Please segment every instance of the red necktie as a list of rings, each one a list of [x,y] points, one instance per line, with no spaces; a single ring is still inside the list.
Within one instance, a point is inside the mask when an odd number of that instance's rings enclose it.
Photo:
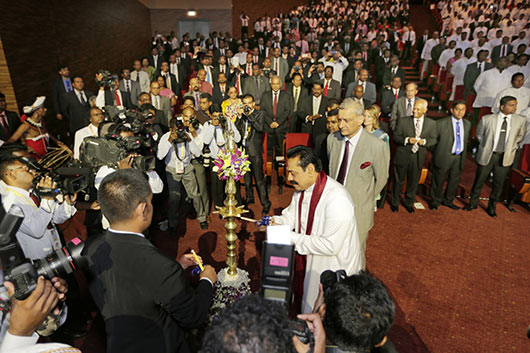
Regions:
[[[329,81],[326,81],[324,89],[324,96],[328,97],[327,96],[328,92],[328,85]]]
[[[298,226],[298,233],[301,233],[302,213],[301,215],[302,209],[302,205],[305,192],[303,191],[302,191],[300,196],[298,208],[298,215],[299,219]]]
[[[345,180],[348,163],[349,151],[349,140],[346,140],[345,148],[342,162],[339,170],[339,174],[338,175],[337,180],[340,184],[344,184],[344,180]]]
[[[398,99],[398,92],[396,89],[395,94],[395,98]]]
[[[241,76],[237,75],[236,80],[236,89],[238,93],[239,95],[240,93],[240,77]]]
[[[367,53],[365,52],[363,52],[363,57],[366,62],[367,60]]]
[[[506,45],[502,45],[502,50],[501,57],[507,56],[506,55],[506,51],[505,53],[506,47]]]
[[[5,113],[2,113],[1,117],[0,115],[0,120],[1,124],[3,127],[6,133],[6,136],[9,138],[11,135],[9,131],[9,129],[6,116]]]
[[[115,91],[116,104],[117,106],[121,106],[122,105],[121,102],[119,95],[117,91]]]
[[[277,115],[277,108],[278,100],[278,96],[277,98],[278,93],[273,93],[274,97],[273,104],[273,115],[275,119]]]

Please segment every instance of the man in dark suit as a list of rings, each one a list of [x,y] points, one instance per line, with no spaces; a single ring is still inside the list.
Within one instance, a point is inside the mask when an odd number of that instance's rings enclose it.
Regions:
[[[401,88],[402,84],[401,79],[398,75],[392,79],[391,85],[389,89],[383,88],[381,95],[381,110],[384,116],[390,116],[391,112],[392,112],[393,106],[398,99],[405,96],[405,91]]]
[[[119,88],[124,94],[128,94],[130,96],[130,100],[133,104],[137,101],[140,94],[141,90],[139,82],[131,80],[130,69],[124,68],[121,72],[122,80],[120,80]]]
[[[73,90],[72,82],[69,76],[70,72],[67,65],[59,65],[58,70],[60,77],[55,80],[53,84],[52,91],[52,97],[53,105],[56,116],[58,120],[62,120],[63,116],[64,104],[64,94]]]
[[[241,146],[245,149],[248,154],[251,165],[251,173],[246,173],[244,178],[246,194],[245,204],[254,204],[254,196],[252,176],[254,176],[260,202],[263,208],[262,214],[266,215],[270,212],[271,203],[268,196],[263,170],[263,146],[262,135],[264,123],[264,113],[255,109],[255,103],[254,98],[249,94],[245,94],[242,99],[244,107],[244,113],[241,119],[237,119],[235,124],[241,136]]]
[[[183,89],[185,83],[187,78],[188,74],[186,67],[181,63],[178,62],[179,60],[176,55],[171,55],[169,59],[169,72],[174,75],[176,80],[180,87],[180,89]]]
[[[469,120],[463,119],[466,112],[466,103],[461,101],[457,101],[452,104],[451,110],[452,116],[441,119],[436,121],[437,129],[437,140],[435,148],[433,152],[433,162],[432,179],[430,191],[431,200],[429,206],[430,210],[437,210],[439,205],[441,204],[455,210],[460,208],[453,203],[457,191],[462,171],[464,167],[466,158],[468,140],[471,124]],[[443,193],[443,184],[447,177],[447,185],[444,197]]]
[[[356,86],[360,85],[363,90],[363,97],[365,101],[364,107],[366,108],[376,102],[377,96],[376,89],[376,85],[368,80],[369,78],[369,71],[365,69],[360,70],[359,80],[353,82],[348,85],[346,92],[345,98],[350,98],[355,96],[354,93]]]
[[[332,98],[340,100],[341,96],[341,86],[339,82],[333,78],[333,74],[334,70],[333,66],[326,66],[324,71],[323,90],[323,95],[328,98]]]
[[[0,132],[0,140],[5,142],[10,138],[13,133],[17,130],[21,123],[17,113],[11,111],[7,111],[7,104],[5,95],[0,91],[0,125],[1,123]]]
[[[159,71],[161,67],[161,65],[164,60],[164,58],[160,54],[157,48],[152,48],[151,56],[150,54],[148,57],[149,65],[155,68],[155,70]]]
[[[492,63],[495,64],[500,57],[502,57],[506,56],[510,53],[512,52],[513,48],[511,44],[510,43],[510,37],[507,36],[503,37],[502,42],[500,45],[493,47],[491,55]]]
[[[217,74],[216,82],[213,87],[212,89],[212,93],[213,101],[214,103],[220,106],[224,100],[228,98],[228,92],[229,86],[227,83],[227,79],[226,74],[225,74],[221,72]]]
[[[324,88],[322,82],[314,82],[312,90],[312,94],[306,97],[299,103],[300,107],[301,133],[310,133],[313,141],[313,148],[318,156],[319,156],[322,144],[328,133],[326,126],[326,115],[328,104],[328,98],[323,95]]]
[[[270,157],[274,156],[276,157],[283,156],[283,142],[285,138],[285,133],[288,131],[289,119],[292,113],[292,99],[285,91],[280,91],[282,84],[280,77],[274,75],[271,79],[271,91],[265,92],[261,98],[260,110],[264,111],[264,131],[268,134],[267,145],[267,152]]]
[[[182,88],[180,84],[176,81],[176,76],[170,73],[169,63],[165,61],[161,63],[161,69],[159,75],[163,77],[165,82],[165,87],[171,89],[173,93],[178,97]]]
[[[94,301],[104,317],[107,335],[107,352],[158,352],[163,353],[190,352],[184,337],[183,329],[199,327],[206,321],[213,292],[213,285],[217,278],[214,268],[206,264],[200,275],[200,280],[195,292],[186,281],[185,269],[196,264],[192,254],[183,255],[177,261],[163,254],[144,237],[143,232],[150,226],[153,214],[152,193],[147,179],[141,171],[129,168],[117,171],[105,177],[99,187],[98,198],[103,215],[110,221],[109,230],[86,245],[83,254],[87,258],[91,277],[89,288]]]
[[[405,78],[406,74],[403,68],[399,67],[400,60],[399,62],[399,56],[395,55],[391,58],[390,63],[390,67],[386,68],[383,75],[383,85],[388,86],[389,86],[392,80],[395,76],[397,76],[401,78],[401,82],[403,83],[405,82]]]
[[[465,210],[470,211],[477,208],[479,199],[484,183],[489,177],[491,172],[493,172],[493,186],[489,198],[487,210],[488,215],[492,217],[496,217],[496,205],[501,195],[506,177],[514,161],[518,146],[525,135],[526,125],[525,118],[519,114],[515,114],[517,107],[517,101],[515,97],[511,96],[504,96],[500,101],[500,111],[496,114],[492,114],[484,116],[479,123],[476,134],[477,138],[480,143],[477,154],[476,159],[478,165],[473,186],[471,190],[470,201]]]
[[[87,100],[94,95],[91,92],[84,90],[84,82],[82,77],[78,76],[74,76],[72,79],[73,90],[65,94],[64,99],[64,115],[68,118],[69,126],[69,131],[72,136],[74,136],[75,132],[89,124],[90,106]]]
[[[260,97],[255,100],[256,105],[260,106],[260,99],[264,92],[270,90],[269,81],[262,75],[261,70],[258,64],[254,63],[252,65],[252,75],[244,78],[243,87],[243,93],[252,95],[252,97]]]
[[[292,76],[292,80],[287,86],[286,91],[289,96],[292,97],[293,103],[293,115],[291,116],[289,130],[291,132],[300,132],[301,126],[301,118],[300,114],[302,101],[308,96],[308,91],[306,87],[304,87],[302,77],[300,73],[296,73]]]
[[[393,190],[391,208],[393,212],[398,212],[402,187],[406,177],[407,183],[405,197],[403,204],[406,209],[409,213],[414,213],[414,205],[419,180],[426,155],[427,148],[433,147],[436,143],[436,124],[432,119],[425,117],[428,107],[428,101],[421,99],[416,99],[413,110],[413,116],[406,116],[399,119],[393,137],[397,147],[394,159],[394,178],[392,188]]]
[[[425,44],[429,38],[429,30],[427,29],[425,29],[423,35],[418,37],[417,43],[416,46],[416,50],[418,54],[418,56],[421,56],[421,54],[425,45]],[[415,63],[415,66],[416,70],[419,70],[419,67],[421,60],[417,59]]]
[[[219,73],[224,73],[226,78],[228,82],[231,82],[232,78],[230,71],[231,71],[229,66],[226,61],[226,56],[222,55],[223,56],[220,56],[212,71],[212,73],[214,77],[214,82],[215,84],[215,80],[218,78]]]
[[[471,94],[476,94],[473,86],[478,77],[481,73],[494,67],[492,63],[485,62],[488,57],[488,50],[480,50],[477,55],[477,61],[467,65],[466,70],[464,76],[464,93],[465,97]]]
[[[377,56],[375,60],[375,68],[376,84],[377,88],[380,88],[383,84],[383,80],[384,74],[386,70],[390,64],[391,51],[387,49],[385,49],[382,55]]]

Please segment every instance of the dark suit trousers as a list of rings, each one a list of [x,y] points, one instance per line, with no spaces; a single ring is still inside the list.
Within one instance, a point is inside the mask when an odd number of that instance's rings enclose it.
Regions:
[[[191,163],[192,163],[194,168],[200,196],[203,204],[204,210],[208,216],[210,208],[210,203],[207,185],[206,172],[202,162],[194,158]]]
[[[407,165],[402,166],[394,165],[394,175],[392,195],[393,195],[392,205],[399,206],[399,203],[403,184],[407,179],[405,197],[403,203],[407,206],[412,206],[415,201],[418,186],[419,178],[421,174],[421,166],[418,165],[418,158],[416,154],[411,153]]]
[[[449,168],[444,169],[433,166],[433,171],[430,192],[431,200],[431,204],[438,206],[443,202],[445,204],[451,204],[456,196],[456,194],[461,175],[460,162],[461,158],[465,158],[464,154],[458,155],[454,155],[447,156],[450,160]],[[443,197],[443,185],[446,178],[447,178],[447,184],[445,192],[445,197]]]
[[[252,176],[254,176],[258,193],[259,198],[261,203],[264,208],[270,207],[271,203],[268,197],[265,180],[264,181],[263,164],[263,159],[261,155],[256,156],[248,156],[251,163],[251,173],[246,173],[244,177],[246,200],[254,200],[253,185]]]
[[[275,156],[273,157],[283,156],[283,142],[285,139],[285,133],[279,133],[275,129],[274,132],[268,133],[267,134],[267,152],[268,156]]]
[[[404,45],[403,51],[402,52],[401,59],[403,59],[407,60],[410,58],[411,54],[411,41],[406,41]]]
[[[225,195],[225,181],[218,178],[218,174],[212,170],[210,168],[210,179],[211,193],[213,201],[214,206],[219,206],[219,207],[223,206],[224,199]]]
[[[493,170],[493,186],[490,194],[488,206],[494,208],[502,192],[505,180],[511,167],[511,166],[504,167],[502,164],[504,153],[493,153],[489,163],[485,166],[479,165],[478,164],[475,179],[471,192],[470,206],[477,206],[483,185]]]

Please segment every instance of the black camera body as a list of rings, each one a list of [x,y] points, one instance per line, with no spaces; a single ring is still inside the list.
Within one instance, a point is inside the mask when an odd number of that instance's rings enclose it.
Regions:
[[[185,125],[181,117],[177,117],[176,126],[176,131],[177,137],[174,141],[173,139],[173,144],[176,144],[186,142],[188,139],[189,128]],[[193,118],[192,118],[189,123],[196,131],[200,126],[200,125],[199,121]]]
[[[50,280],[55,277],[64,277],[79,269],[87,267],[87,261],[81,254],[84,244],[81,239],[75,238],[64,247],[58,250],[44,258],[36,260],[32,262],[26,258],[16,238],[16,234],[25,216],[5,212],[4,208],[0,204],[0,256],[6,281],[12,282],[15,287],[15,297],[20,300],[26,299],[36,287],[37,283],[38,277],[42,276]]]
[[[261,276],[262,282],[261,294],[265,299],[282,303],[288,309],[292,301],[292,283],[294,275],[295,251],[293,245],[276,244],[265,241],[263,243]]]
[[[243,107],[243,111],[244,115],[248,117],[249,116],[251,112],[251,108],[249,106],[245,105]]]
[[[97,72],[103,76],[104,77],[100,80],[96,80],[97,85],[100,87],[109,87],[109,88],[113,86],[115,81],[118,79],[117,75],[112,74],[107,70],[106,70],[101,69]]]

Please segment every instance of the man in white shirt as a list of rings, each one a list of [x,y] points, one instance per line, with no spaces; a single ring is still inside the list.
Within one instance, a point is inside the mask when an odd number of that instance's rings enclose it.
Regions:
[[[424,77],[424,73],[428,72],[428,67],[432,59],[431,54],[431,52],[434,47],[435,46],[439,44],[439,32],[435,31],[432,38],[428,39],[426,43],[425,43],[421,54],[421,58],[423,61],[423,65],[420,77],[422,78]]]
[[[79,130],[75,133],[74,142],[73,157],[78,160],[80,152],[80,147],[85,137],[91,136],[96,138],[98,135],[98,128],[100,124],[104,121],[104,116],[102,111],[100,108],[94,107],[90,111],[89,125]]]
[[[495,98],[500,91],[510,86],[511,74],[504,69],[507,67],[508,61],[506,57],[499,59],[496,64],[496,67],[482,72],[478,77],[473,86],[475,91],[478,93],[473,104],[473,108],[492,107]]]
[[[511,81],[512,86],[505,89],[499,92],[496,97],[492,106],[492,113],[498,113],[500,108],[500,100],[505,96],[514,96],[517,100],[517,108],[515,112],[517,114],[519,114],[529,106],[530,100],[530,88],[524,87],[524,75],[520,72],[513,74]]]
[[[517,48],[520,46],[518,45],[524,44],[528,47],[529,46],[529,42],[527,38],[526,37],[526,33],[524,30],[520,32],[518,38],[513,41],[512,44],[512,49],[513,53],[517,53]]]
[[[141,70],[141,64],[140,60],[135,60],[133,64],[134,69],[131,73],[131,80],[138,82],[140,84],[140,88],[141,92],[149,92],[150,84],[149,76],[146,71]]]
[[[467,66],[473,59],[473,48],[468,48],[464,50],[464,55],[458,60],[453,63],[450,70],[451,74],[454,76],[452,90],[451,94],[450,101],[454,101],[455,97],[456,87],[464,85],[464,77]],[[461,100],[464,97],[459,97]]]
[[[178,122],[176,118],[172,118],[170,122],[170,131],[160,137],[157,154],[158,159],[165,161],[166,167],[166,173],[169,191],[168,210],[169,226],[172,231],[175,231],[178,223],[179,211],[179,206],[182,194],[182,187],[184,188],[188,196],[192,199],[195,210],[202,229],[208,229],[207,215],[208,211],[208,205],[204,205],[199,191],[199,187],[195,173],[194,167],[190,160],[201,156],[204,143],[203,144],[201,128],[196,130],[193,125],[192,120],[195,113],[193,109],[188,107],[183,110],[182,115],[182,122]]]
[[[445,69],[447,67],[447,63],[449,59],[453,58],[455,54],[456,41],[450,41],[449,44],[448,48],[442,51],[442,52],[439,58],[438,63],[441,67],[441,68]]]
[[[299,255],[307,255],[305,269],[299,259],[295,279],[297,283],[303,278],[302,313],[310,313],[318,295],[319,289],[320,275],[323,271],[343,269],[349,275],[357,273],[361,268],[361,257],[359,239],[355,217],[354,206],[348,191],[336,181],[326,175],[322,170],[322,164],[319,158],[308,146],[295,146],[287,152],[287,166],[288,180],[293,184],[296,191],[289,206],[283,210],[281,216],[274,216],[272,225],[287,225],[290,232],[290,241]],[[299,297],[302,293],[295,293],[295,297]]]
[[[517,57],[516,62],[514,65],[512,65],[506,69],[509,73],[514,74],[519,72],[523,74],[523,75],[526,80],[530,75],[530,67],[528,64],[528,55],[526,54],[522,54]]]
[[[348,67],[349,63],[347,59],[338,51],[336,52],[331,51],[327,53],[326,57],[321,58],[319,61],[322,61],[326,67],[329,66],[333,67],[333,79],[337,81],[341,84],[344,70]]]

